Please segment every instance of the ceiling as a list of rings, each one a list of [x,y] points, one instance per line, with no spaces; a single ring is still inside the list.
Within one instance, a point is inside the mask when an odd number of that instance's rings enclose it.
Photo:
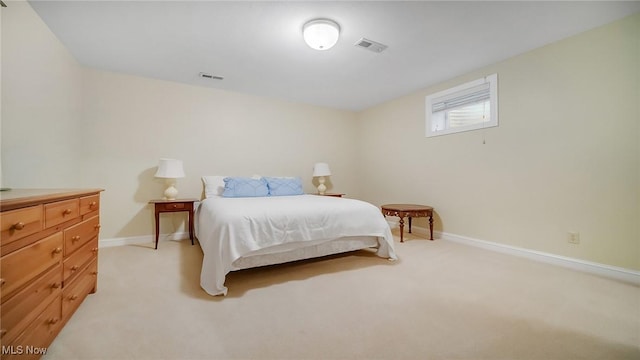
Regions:
[[[82,65],[93,68],[323,106],[358,111],[558,40],[610,22],[640,11],[640,1],[612,2],[516,2],[354,1],[279,1],[88,1],[29,1],[36,12]],[[341,36],[336,46],[328,51],[315,51],[304,44],[301,33],[303,23],[316,18],[330,18],[341,26]],[[362,37],[389,45],[383,53],[374,53],[353,45]],[[224,80],[212,80],[199,77],[200,72],[221,76]]]

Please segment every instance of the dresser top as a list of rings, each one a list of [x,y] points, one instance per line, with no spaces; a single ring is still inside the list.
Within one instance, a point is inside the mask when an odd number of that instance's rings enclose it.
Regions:
[[[39,204],[53,202],[73,198],[92,195],[100,193],[104,189],[12,189],[8,190],[0,191],[0,211],[5,211]]]

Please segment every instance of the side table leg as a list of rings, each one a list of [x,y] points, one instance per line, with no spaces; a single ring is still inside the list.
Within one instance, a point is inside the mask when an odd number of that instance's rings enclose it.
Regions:
[[[403,235],[404,221],[404,217],[400,217],[399,226],[400,228],[400,232],[401,242],[405,242],[403,240]]]
[[[157,251],[158,246],[159,232],[159,213],[156,209],[155,216],[155,248]]]
[[[434,215],[430,214],[429,219],[430,236],[430,240],[433,240],[433,216]]]
[[[409,228],[408,233],[412,233],[411,229],[412,227],[412,217],[410,216],[408,217],[409,223]]]
[[[191,240],[191,244],[194,245],[194,233],[193,235],[194,229],[194,221],[193,217],[194,215],[192,211],[190,211],[189,214],[189,235]]]

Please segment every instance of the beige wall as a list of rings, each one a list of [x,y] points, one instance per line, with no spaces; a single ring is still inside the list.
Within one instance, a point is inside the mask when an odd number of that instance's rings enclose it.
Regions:
[[[633,269],[640,269],[640,107],[640,14],[632,17],[538,49],[364,111],[359,116],[362,137],[360,175],[368,180],[363,183],[362,197],[376,204],[391,202],[423,203],[434,206],[437,212],[437,229],[448,233]],[[499,79],[499,127],[431,138],[424,137],[425,99],[426,95],[496,72]],[[567,242],[567,232],[580,232],[581,243],[575,246]],[[421,218],[416,224],[427,227],[426,222]]]
[[[78,176],[80,153],[78,149],[80,134],[79,130],[81,101],[80,70],[76,61],[25,1],[12,1],[7,8],[1,9],[2,23],[1,29],[2,53],[1,63],[2,71],[1,125],[2,149],[2,186],[15,188],[36,187],[75,187],[80,185]]]
[[[315,190],[311,177],[313,164],[318,161],[328,161],[334,174],[331,178],[333,189],[356,196],[359,190],[356,173],[350,170],[355,166],[357,125],[353,113],[162,81],[85,69],[83,73],[84,110],[82,127],[84,156],[83,181],[86,186],[99,186],[105,188],[103,207],[104,237],[121,237],[150,234],[153,225],[151,207],[147,205],[148,200],[161,196],[165,183],[153,178],[159,157],[170,157],[183,160],[187,178],[177,180],[180,197],[200,198],[202,190],[201,175],[226,175],[301,176],[307,193]],[[164,228],[166,232],[174,232],[179,224]],[[174,220],[181,223],[183,219],[173,216]]]

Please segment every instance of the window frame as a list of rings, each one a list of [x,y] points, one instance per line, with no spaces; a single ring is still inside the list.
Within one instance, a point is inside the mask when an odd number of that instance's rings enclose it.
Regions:
[[[425,137],[432,137],[493,127],[498,127],[498,81],[497,72],[479,79],[475,80],[435,93],[425,96]],[[434,100],[449,96],[456,93],[460,93],[470,89],[488,83],[489,85],[489,121],[484,121],[474,124],[452,128],[448,126],[444,129],[436,131],[432,130],[432,117]]]

